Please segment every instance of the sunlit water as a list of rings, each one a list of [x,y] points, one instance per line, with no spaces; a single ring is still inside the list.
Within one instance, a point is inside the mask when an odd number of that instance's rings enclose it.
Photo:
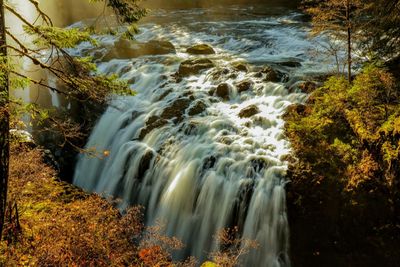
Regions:
[[[146,223],[150,225],[159,220],[166,222],[166,234],[179,237],[187,246],[179,256],[193,255],[201,260],[218,247],[212,236],[220,229],[237,225],[243,237],[256,240],[261,246],[243,258],[244,266],[290,266],[289,253],[289,234],[285,198],[285,173],[288,166],[283,157],[290,152],[290,146],[283,133],[284,122],[281,116],[290,104],[304,101],[305,94],[288,90],[289,84],[267,82],[257,74],[262,67],[273,62],[293,61],[301,62],[302,67],[282,69],[291,77],[301,77],[311,72],[319,72],[324,64],[313,52],[316,43],[307,39],[308,27],[298,12],[282,9],[226,7],[212,10],[202,9],[174,11],[158,11],[142,25],[138,40],[164,39],[172,41],[178,53],[159,56],[148,56],[126,60],[113,60],[99,64],[100,70],[106,73],[117,73],[132,83],[132,88],[138,92],[137,96],[117,98],[100,119],[90,137],[86,148],[95,148],[99,151],[110,151],[110,156],[101,159],[80,155],[73,183],[87,190],[114,196],[123,200],[122,208],[132,204],[140,204],[146,207]],[[216,67],[202,73],[176,81],[173,75],[184,60],[203,56],[192,56],[185,52],[187,47],[199,43],[209,43],[216,51],[216,55],[204,56],[215,62]],[[138,138],[149,117],[160,115],[178,99],[183,100],[190,106],[182,111],[183,119],[169,119],[168,123],[149,132],[143,139]],[[222,82],[231,84],[229,101],[210,95],[208,91]],[[239,111],[252,104],[256,105],[260,112],[249,118],[239,118]],[[246,79],[253,81],[251,89],[240,94],[234,84]],[[202,113],[190,116],[188,111],[201,100],[207,106]],[[234,62],[246,62],[251,69],[247,72],[234,70],[232,66]],[[113,43],[117,37],[109,36],[96,36],[101,43]],[[215,75],[217,70],[228,69],[226,74]],[[84,44],[78,52],[88,46]]]

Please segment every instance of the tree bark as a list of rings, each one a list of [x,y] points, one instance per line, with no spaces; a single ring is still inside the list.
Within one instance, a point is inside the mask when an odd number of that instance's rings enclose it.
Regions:
[[[0,69],[0,132],[0,241],[2,238],[2,234],[5,220],[5,216],[7,196],[9,169],[9,158],[10,152],[9,135],[10,119],[8,110],[9,98],[9,87],[8,78],[9,78],[7,66],[6,30],[4,12],[4,0],[0,0],[0,55],[2,58],[2,62],[0,62],[3,65]]]
[[[352,62],[352,55],[351,57],[352,49],[351,42],[352,34],[351,30],[350,9],[351,8],[350,4],[350,0],[347,0],[346,3],[346,14],[347,32],[347,56],[348,74],[348,81],[351,82],[351,78],[352,74],[351,72]]]

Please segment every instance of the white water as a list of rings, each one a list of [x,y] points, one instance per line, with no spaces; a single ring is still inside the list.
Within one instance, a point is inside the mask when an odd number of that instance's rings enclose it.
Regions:
[[[254,76],[265,63],[296,59],[302,62],[302,67],[288,70],[290,77],[320,70],[322,65],[315,65],[312,50],[314,44],[306,39],[309,28],[300,20],[298,13],[285,10],[271,11],[271,15],[256,16],[251,8],[232,7],[221,10],[209,10],[201,9],[170,12],[160,11],[145,24],[141,26],[142,32],[137,38],[142,41],[153,39],[166,39],[171,41],[177,49],[177,55],[150,56],[129,60],[114,60],[98,65],[104,73],[119,73],[123,78],[136,80],[132,87],[138,92],[137,96],[116,99],[103,115],[91,135],[87,147],[110,151],[110,155],[103,159],[80,156],[74,179],[75,184],[87,190],[112,195],[123,200],[122,208],[130,204],[140,204],[146,206],[146,222],[150,225],[160,219],[166,221],[167,234],[179,237],[187,246],[180,256],[194,255],[203,261],[207,253],[217,248],[212,237],[219,229],[239,225],[243,238],[254,239],[260,244],[259,248],[244,258],[244,266],[265,266],[269,267],[290,266],[289,253],[289,232],[287,220],[285,197],[285,173],[288,166],[283,157],[290,152],[290,145],[283,135],[284,122],[281,117],[287,107],[292,103],[304,101],[305,95],[300,93],[289,93],[284,84],[267,82]],[[199,75],[185,78],[177,84],[171,75],[177,71],[180,62],[192,56],[185,53],[186,47],[203,42],[211,44],[218,54],[206,57],[213,60],[218,66]],[[190,117],[185,110],[181,123],[170,119],[167,124],[152,131],[141,141],[138,137],[147,120],[152,116],[159,115],[177,99],[187,99],[191,96],[191,106],[202,100],[208,106],[203,113]],[[233,73],[232,62],[246,61],[252,69],[247,73],[237,71],[237,77],[215,76],[216,69],[227,68]],[[222,81],[231,85],[230,100],[226,101],[209,95],[208,91]],[[255,104],[262,111],[250,118],[239,118],[238,113],[251,104]],[[251,90],[239,94],[233,84],[248,78],[255,83]],[[113,42],[113,36],[98,36],[99,40],[105,43]],[[160,101],[160,96],[168,90],[172,92]]]

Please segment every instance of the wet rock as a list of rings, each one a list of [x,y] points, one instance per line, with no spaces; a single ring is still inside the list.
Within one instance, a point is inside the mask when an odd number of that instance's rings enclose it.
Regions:
[[[150,168],[151,162],[153,159],[155,155],[153,151],[149,150],[143,155],[143,156],[140,161],[137,173],[137,178],[140,182],[144,178],[146,171]]]
[[[155,129],[158,128],[162,127],[168,123],[169,122],[165,119],[163,119],[158,116],[151,116],[147,121],[145,125],[146,126],[142,128],[139,135],[139,140],[141,140],[149,133]]]
[[[216,88],[211,88],[208,92],[209,95],[211,96],[215,94],[216,90]]]
[[[215,52],[214,50],[210,45],[206,44],[199,44],[192,46],[187,49],[187,53],[195,55],[204,55],[215,54]]]
[[[239,93],[250,90],[254,84],[254,82],[250,80],[243,80],[236,84],[237,89],[238,93]]]
[[[190,109],[189,108],[188,115],[193,116],[201,113],[205,111],[207,107],[205,103],[203,101],[200,101],[196,102]]]
[[[220,138],[219,142],[220,142],[226,145],[231,145],[233,143],[233,139],[227,136],[224,136]]]
[[[203,170],[205,170],[210,169],[214,167],[217,160],[218,159],[214,156],[208,156],[210,157],[206,157],[203,161],[202,171]]]
[[[224,99],[225,100],[229,100],[229,95],[230,91],[229,86],[227,83],[222,83],[220,84],[219,84],[215,91],[215,95]]]
[[[259,113],[260,112],[259,108],[255,105],[251,105],[247,107],[242,109],[238,114],[240,118],[248,118],[254,115]]]
[[[215,67],[215,64],[210,60],[205,58],[203,59],[190,59],[183,62],[181,64],[177,73],[178,77],[186,77],[192,75],[196,75],[205,70]]]
[[[170,89],[165,91],[164,91],[160,96],[158,100],[159,101],[161,101],[162,100],[172,92],[172,89]]]
[[[160,116],[163,119],[167,120],[171,119],[176,118],[178,122],[180,122],[184,113],[186,109],[190,106],[191,100],[187,98],[179,98],[174,101],[171,105],[164,109]]]
[[[260,72],[265,75],[265,79],[263,80],[270,82],[283,82],[287,80],[287,75],[279,71],[274,69],[269,66],[267,66]]]
[[[302,64],[300,62],[296,61],[285,61],[287,62],[282,62],[276,63],[279,65],[291,68],[297,68],[302,66]]]
[[[235,63],[232,65],[235,70],[244,72],[248,72],[248,68],[246,64],[240,62],[236,62],[238,63]]]
[[[152,40],[146,43],[140,43],[136,41],[132,40],[128,40],[123,38],[121,38],[115,42],[113,47],[106,53],[102,60],[104,61],[108,61],[112,59],[127,59],[134,58],[147,55],[161,55],[173,53],[177,53],[176,52],[175,48],[172,43],[168,41],[158,40]]]
[[[189,135],[196,134],[198,125],[196,122],[191,121],[189,122],[184,124],[182,128],[183,131],[185,135]]]

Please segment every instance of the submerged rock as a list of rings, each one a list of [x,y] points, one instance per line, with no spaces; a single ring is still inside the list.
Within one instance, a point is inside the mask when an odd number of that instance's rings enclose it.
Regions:
[[[240,118],[248,118],[256,114],[260,113],[260,112],[259,108],[255,105],[251,105],[247,107],[242,109],[238,114]]]
[[[203,59],[190,59],[182,62],[179,67],[177,74],[178,76],[185,77],[192,75],[196,75],[205,70],[215,67],[215,64],[210,60],[205,58]]]
[[[173,53],[177,53],[176,52],[175,48],[171,42],[162,40],[152,40],[146,43],[140,43],[136,41],[132,40],[128,40],[123,38],[121,38],[115,42],[113,47],[106,53],[102,59],[104,61],[108,61],[114,59],[127,59],[134,58],[142,56],[151,55],[161,55]]]
[[[199,44],[192,46],[187,49],[187,53],[195,55],[204,55],[215,54],[215,52],[214,50],[210,45],[206,44]]]

